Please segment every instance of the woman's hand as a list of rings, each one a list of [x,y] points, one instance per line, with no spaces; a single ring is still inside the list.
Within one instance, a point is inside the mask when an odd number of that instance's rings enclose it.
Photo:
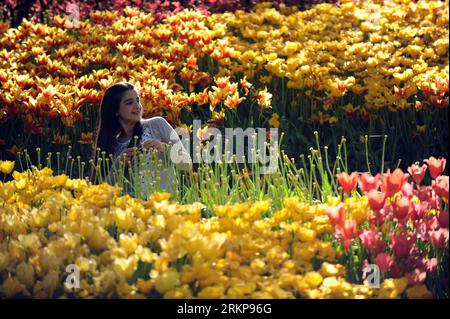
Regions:
[[[126,165],[127,164],[131,161],[132,161],[139,156],[140,152],[140,150],[134,147],[130,148],[128,148],[123,151],[119,156],[120,159],[125,161]]]
[[[151,139],[153,140],[148,140],[142,143],[142,148],[149,149],[155,149],[161,154],[166,152],[167,150],[167,144],[155,139]]]

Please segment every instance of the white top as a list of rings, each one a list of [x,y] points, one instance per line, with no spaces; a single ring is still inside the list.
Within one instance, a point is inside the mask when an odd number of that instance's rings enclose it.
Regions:
[[[156,185],[156,177],[160,176],[160,190],[170,192],[173,196],[178,182],[174,167],[164,159],[172,160],[170,154],[163,154],[158,158],[162,160],[163,164],[159,171],[156,170],[157,163],[152,157],[150,150],[147,150],[147,163],[139,166],[137,172],[133,170],[133,179],[142,180],[141,185],[141,189],[135,189],[130,181],[126,180],[129,195],[135,196],[140,193],[146,198],[157,190]],[[140,144],[148,140],[155,139],[171,145],[180,151],[180,162],[176,162],[172,161],[177,167],[183,170],[189,169],[192,163],[190,156],[184,147],[176,132],[164,118],[158,116],[151,118],[142,120],[143,130]],[[113,154],[116,159],[129,145],[131,138],[122,142],[118,142]],[[113,184],[115,183],[114,175],[117,174],[117,160],[114,161],[113,167],[110,171],[108,177],[108,181]],[[134,164],[131,165],[134,169]]]

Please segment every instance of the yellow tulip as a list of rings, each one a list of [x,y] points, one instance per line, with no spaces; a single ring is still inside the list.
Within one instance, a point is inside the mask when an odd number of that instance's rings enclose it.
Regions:
[[[279,115],[277,113],[273,113],[271,117],[268,122],[272,127],[277,128],[280,126]]]
[[[179,273],[172,269],[170,269],[160,274],[155,278],[155,288],[159,293],[164,294],[175,287],[180,285],[180,277]]]
[[[21,283],[19,281],[17,278],[8,277],[3,283],[0,287],[0,293],[8,298],[11,298],[18,294],[22,292],[25,292],[26,290],[25,286]]]
[[[0,198],[1,198],[5,201],[7,201],[15,194],[16,190],[16,183],[12,182],[10,182],[4,183],[0,182]]]
[[[300,227],[298,234],[300,240],[304,242],[312,242],[316,240],[316,233],[315,231],[304,227]]]
[[[6,174],[10,174],[14,168],[14,161],[0,161],[0,172],[1,172],[6,175]]]
[[[210,286],[212,287],[207,287],[201,290],[197,295],[198,298],[205,299],[217,299],[223,297],[225,292],[225,287],[221,286]]]
[[[423,285],[417,285],[410,288],[408,288],[406,292],[409,299],[432,299],[433,297],[432,293],[428,290],[426,286],[422,284]]]

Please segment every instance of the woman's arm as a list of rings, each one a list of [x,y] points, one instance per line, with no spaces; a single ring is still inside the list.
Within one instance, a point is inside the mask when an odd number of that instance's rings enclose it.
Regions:
[[[152,131],[152,133],[164,143],[168,144],[167,151],[171,161],[180,169],[185,171],[192,170],[192,162],[191,158],[189,154],[182,143],[177,133],[171,125],[162,117],[154,117],[146,121],[143,125],[149,125]]]

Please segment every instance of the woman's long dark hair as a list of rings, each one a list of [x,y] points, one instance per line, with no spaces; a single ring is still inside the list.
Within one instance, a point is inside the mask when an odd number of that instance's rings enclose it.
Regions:
[[[117,145],[117,138],[120,132],[121,133],[125,134],[125,131],[119,121],[118,115],[117,117],[116,114],[120,107],[121,100],[125,92],[132,90],[138,91],[133,84],[126,82],[118,82],[107,89],[102,99],[100,109],[100,117],[96,135],[93,153],[93,165],[90,176],[90,180],[94,183],[96,178],[97,162],[97,149],[100,148],[100,153],[104,150],[108,159],[110,154],[114,155],[114,151]],[[133,135],[138,137],[137,145],[139,145],[143,130],[141,122],[137,122],[133,129]],[[134,139],[132,138],[129,143],[128,147],[134,147]]]

